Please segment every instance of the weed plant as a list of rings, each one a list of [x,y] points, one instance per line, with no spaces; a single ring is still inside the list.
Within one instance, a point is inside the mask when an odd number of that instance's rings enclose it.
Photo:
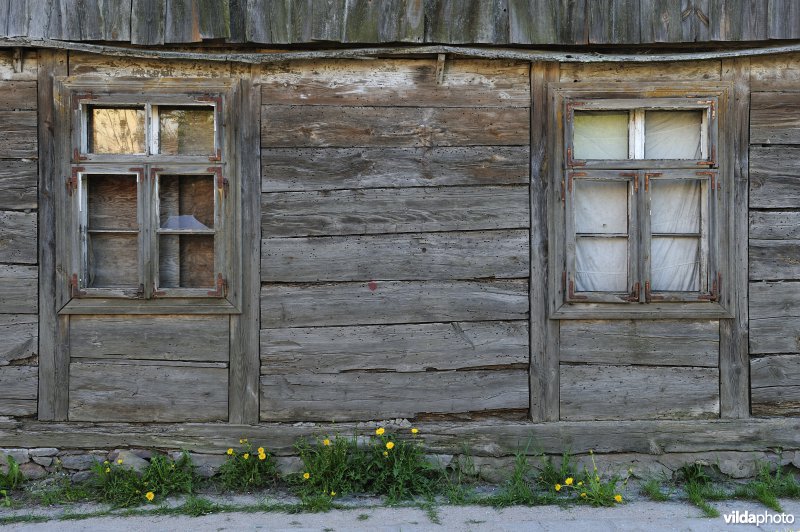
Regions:
[[[669,500],[672,490],[670,489],[665,494],[664,490],[663,483],[657,479],[653,478],[645,482],[641,487],[641,492],[651,500],[659,502],[665,502]]]
[[[9,492],[18,488],[22,485],[25,479],[23,474],[20,469],[18,464],[14,458],[7,454],[6,460],[7,458],[8,469],[5,474],[0,471],[0,489],[6,491],[6,497],[8,497],[8,492]]]
[[[227,451],[227,457],[219,472],[219,479],[223,488],[227,490],[240,491],[248,491],[274,485],[278,478],[277,466],[273,457],[264,447],[255,448],[247,439],[240,439],[240,447],[238,451],[230,447]]]
[[[702,511],[706,517],[712,518],[719,517],[719,511],[710,504],[709,501],[718,501],[731,498],[731,494],[715,483],[708,471],[708,467],[698,463],[694,463],[685,465],[678,470],[678,476],[684,483],[684,489],[688,500]]]
[[[785,471],[783,467],[778,466],[773,474],[769,463],[758,463],[758,472],[756,478],[735,490],[733,495],[738,498],[757,500],[776,512],[784,512],[777,498],[800,498],[800,484],[793,474]]]

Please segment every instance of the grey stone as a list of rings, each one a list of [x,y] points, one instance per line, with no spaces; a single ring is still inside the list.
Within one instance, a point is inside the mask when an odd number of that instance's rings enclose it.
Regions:
[[[92,477],[93,473],[90,471],[78,471],[71,476],[71,481],[76,483],[88,481]]]
[[[122,467],[130,469],[139,472],[143,471],[150,463],[146,460],[139,457],[130,450],[116,450],[109,455],[109,456],[112,461],[118,464]],[[120,460],[123,462],[120,464]]]
[[[190,457],[198,475],[202,477],[209,478],[213,476],[218,472],[220,467],[226,460],[226,455],[222,454],[200,454],[190,453]],[[173,459],[176,460],[180,459],[181,453],[173,453]]]
[[[498,484],[502,483],[508,478],[513,469],[514,457],[506,457],[498,458],[482,456],[476,456],[472,459],[479,478],[488,482]]]
[[[34,480],[44,478],[47,474],[45,468],[40,465],[30,462],[20,465],[20,470],[26,479],[30,479]]]
[[[29,453],[31,457],[50,457],[58,455],[59,450],[55,448],[33,448],[35,449],[30,449]]]
[[[131,449],[130,451],[135,455],[141,458],[149,461],[152,457],[154,454],[152,450],[142,449]]]
[[[448,467],[452,463],[453,459],[453,455],[437,454],[425,454],[425,459],[430,463],[437,467],[444,468]]]
[[[79,454],[77,455],[68,455],[59,457],[62,467],[66,469],[82,471],[90,469],[96,462],[101,461],[95,456],[87,454]]]
[[[32,461],[42,466],[46,467],[50,467],[52,464],[54,459],[52,457],[42,456],[34,456],[36,457],[32,457]]]
[[[0,450],[0,461],[4,466],[7,462],[7,456],[11,456],[18,464],[22,464],[28,462],[30,457],[30,453],[27,449],[5,448]]]
[[[276,465],[280,474],[285,475],[301,472],[303,469],[303,464],[301,458],[294,456],[284,456],[275,458]]]

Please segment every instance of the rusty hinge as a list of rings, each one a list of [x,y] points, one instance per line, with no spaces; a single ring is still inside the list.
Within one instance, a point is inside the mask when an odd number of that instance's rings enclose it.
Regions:
[[[662,175],[663,174],[659,172],[655,172],[653,173],[645,173],[645,191],[646,193],[649,189],[649,185],[650,177],[658,177]]]
[[[138,177],[138,182],[143,182],[145,178],[145,171],[144,167],[133,167],[128,169],[130,170],[128,171],[136,173]]]
[[[224,278],[221,273],[218,272],[216,282],[216,290],[207,292],[209,296],[214,297],[225,297],[227,290],[227,282]]]
[[[706,294],[700,294],[698,297],[699,300],[714,302],[718,301],[722,283],[722,274],[718,272],[717,277],[712,283],[711,292]]]
[[[80,152],[78,148],[74,148],[73,153],[73,162],[77,162],[87,160],[88,158],[80,153]]]
[[[589,298],[587,296],[577,295],[575,293],[574,282],[572,278],[567,279],[567,273],[565,270],[562,274],[562,282],[566,285],[568,300],[584,300]]]
[[[158,173],[164,170],[161,168],[151,167],[150,170],[150,183],[154,183]]]
[[[698,161],[695,165],[702,166],[714,166],[717,164],[716,157],[716,150],[714,146],[712,146],[711,149],[711,155],[709,160],[707,161]]]
[[[65,179],[66,188],[69,196],[72,196],[74,190],[76,190],[78,185],[78,173],[85,171],[85,167],[72,167],[71,172],[71,176]]]
[[[221,153],[221,149],[217,147],[216,154],[214,155],[208,157],[210,158],[208,158],[210,162],[220,162],[222,159]]]
[[[640,282],[637,281],[632,287],[630,294],[624,298],[626,301],[633,302],[638,302],[640,298]]]
[[[218,166],[207,168],[207,171],[215,174],[216,178],[216,184],[217,188],[223,192],[223,195],[227,197],[228,191],[228,187],[229,183],[227,178],[223,177],[222,168]]]
[[[572,147],[568,147],[567,150],[567,165],[570,166],[584,166],[586,165],[586,161],[578,160],[573,159],[572,152]]]
[[[710,186],[711,190],[718,189],[716,190],[721,190],[721,181],[716,179],[716,172],[706,171],[699,171],[695,174],[700,176],[704,175],[709,176],[710,180]]]
[[[648,304],[653,301],[663,300],[665,297],[658,295],[654,295],[652,294],[650,281],[649,280],[645,282],[645,300]]]
[[[587,172],[570,172],[568,175],[568,179],[567,188],[568,192],[572,193],[573,189],[573,179],[576,177],[583,177],[587,176]]]
[[[71,277],[69,282],[70,290],[70,294],[72,298],[77,298],[86,295],[85,291],[80,290],[79,285],[79,281],[77,273],[73,273]]]
[[[622,177],[628,177],[632,178],[633,186],[635,194],[636,193],[638,193],[639,189],[639,183],[638,174],[635,172],[621,172],[618,174]]]
[[[92,100],[96,98],[90,91],[86,93],[73,93],[71,100],[72,109],[77,110],[80,104],[80,100]]]

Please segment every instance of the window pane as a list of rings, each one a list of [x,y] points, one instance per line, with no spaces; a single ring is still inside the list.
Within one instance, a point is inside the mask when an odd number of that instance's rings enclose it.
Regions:
[[[574,195],[575,225],[577,233],[606,233],[627,234],[628,230],[628,185],[626,181],[600,181],[577,179],[573,181]]]
[[[134,233],[93,233],[89,232],[87,238],[87,275],[86,286],[92,288],[136,287],[139,283],[138,268],[138,235]]]
[[[574,158],[579,160],[590,159],[610,159],[615,160],[628,159],[628,128],[629,116],[628,112],[597,111],[580,111],[574,113],[573,131],[574,137]]]
[[[699,245],[700,239],[696,237],[652,237],[651,242],[651,288],[655,291],[700,291],[700,256]]]
[[[214,177],[209,175],[160,175],[159,180],[159,202],[160,228],[172,230],[209,230],[214,228]]]
[[[689,233],[699,234],[701,225],[701,182],[697,180],[666,180],[659,179],[650,181],[651,195],[651,232],[664,234]]]
[[[138,230],[137,211],[137,181],[135,175],[112,175],[91,174],[83,176],[86,183],[87,221],[87,229],[110,230]]]
[[[576,270],[575,277],[576,291],[581,292],[589,291],[604,292],[628,292],[627,251],[627,238],[585,237],[577,237],[576,242]]]
[[[87,122],[88,132],[87,137],[89,153],[104,154],[145,154],[145,113],[143,108],[123,108],[89,107],[87,114]]]
[[[163,154],[176,155],[206,155],[214,153],[214,107],[186,107],[180,108],[160,107],[158,112],[159,116],[159,137],[160,141],[159,152]]]
[[[701,143],[702,111],[646,111],[645,116],[645,159],[701,159]]]
[[[159,237],[159,272],[158,287],[163,288],[211,288],[215,285],[214,272],[214,235],[162,234]]]

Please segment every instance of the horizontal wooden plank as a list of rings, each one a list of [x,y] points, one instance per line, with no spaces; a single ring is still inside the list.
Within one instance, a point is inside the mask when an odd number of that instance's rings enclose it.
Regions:
[[[30,213],[11,211],[0,211],[0,263],[33,264],[37,263],[37,216],[35,212]]]
[[[800,93],[792,92],[753,92],[751,96],[750,129],[750,143],[755,144],[800,144]]]
[[[751,359],[750,369],[751,373],[751,382],[752,410],[755,415],[800,415],[800,354],[788,355],[768,356]]]
[[[562,364],[560,368],[560,419],[565,420],[659,419],[696,419],[717,417],[719,413],[719,370],[714,368],[634,366],[568,365]]]
[[[35,400],[37,396],[38,380],[38,367],[34,366],[0,366],[0,399]]]
[[[37,208],[37,164],[35,160],[25,159],[5,159],[0,161],[0,210],[20,210]]]
[[[22,62],[22,70],[18,72],[14,67],[14,62],[13,58],[14,50],[10,48],[0,49],[0,79],[4,80],[23,81],[37,81],[37,68],[38,62],[37,51],[34,49],[23,49],[21,54]]]
[[[38,275],[37,266],[9,265],[0,265],[0,313],[19,314],[33,314],[37,313]]]
[[[487,231],[448,233],[416,233],[410,234],[296,238],[269,238],[261,241],[261,279],[265,282],[351,281],[381,279],[404,280],[429,280],[487,278],[519,278],[529,276],[529,232],[525,230]]]
[[[524,186],[485,187],[425,187],[402,189],[343,190],[312,192],[287,192],[262,194],[262,234],[264,238],[277,237],[322,236],[416,232],[529,228],[529,188]]]
[[[414,418],[421,414],[455,414],[507,409],[524,409],[528,407],[528,370],[499,370],[495,371],[452,371],[409,373],[354,372],[338,374],[303,374],[262,376],[260,412],[262,421],[342,421],[400,418]]]
[[[518,320],[527,318],[528,307],[528,282],[520,280],[492,281],[386,281],[367,283],[342,283],[299,285],[263,285],[261,292],[261,328],[349,325],[372,325],[398,323],[426,323],[450,321]]]
[[[720,62],[716,60],[703,61],[673,62],[666,68],[659,64],[606,62],[602,63],[560,63],[560,82],[624,82],[643,81],[647,82],[664,81],[720,81]]]
[[[0,314],[0,351],[0,367],[14,362],[30,358],[38,353],[38,316],[30,314]]]
[[[266,66],[261,77],[262,102],[269,105],[284,104],[361,106],[420,107],[530,107],[530,95],[528,75],[529,63],[494,60],[447,60],[442,79],[437,81],[437,59],[406,59],[372,61],[350,60],[334,60],[322,62],[301,62]]]
[[[70,319],[69,334],[71,358],[106,358],[227,362],[229,343],[229,318],[225,316],[76,316]]]
[[[800,167],[794,162],[800,159],[800,147],[785,146],[763,147],[752,146],[750,150],[750,208],[800,208]]]
[[[452,370],[495,366],[524,365],[528,363],[528,324],[524,321],[510,322],[460,322],[405,325],[333,327],[305,327],[261,330],[261,373],[273,375],[303,373],[341,373],[353,371],[371,371],[422,372],[430,370]]]
[[[525,108],[413,108],[399,107],[388,110],[382,107],[348,107],[272,105],[262,107],[261,134],[262,147],[419,147],[493,145],[527,145],[529,141],[529,110]]]
[[[37,147],[37,112],[32,110],[16,111],[6,111],[0,110],[0,159],[7,158],[36,158],[38,154]]]
[[[749,280],[800,280],[800,239],[792,240],[763,240],[750,238],[749,243]]]
[[[751,210],[749,214],[749,236],[752,239],[769,240],[785,240],[800,239],[800,211],[759,211]]]
[[[409,148],[281,148],[263,149],[261,153],[262,192],[400,187],[527,184],[529,180],[529,148],[525,146],[476,146],[470,147]]]
[[[0,81],[0,110],[4,111],[15,110],[35,110],[37,99],[37,85],[35,81]]]
[[[776,283],[750,283],[749,315],[750,319],[750,354],[781,353],[800,353],[800,311],[797,306],[800,299],[800,283],[796,282]]]
[[[86,75],[108,77],[130,77],[153,78],[175,77],[182,78],[211,78],[229,77],[238,73],[243,66],[249,71],[249,65],[233,65],[227,62],[179,60],[173,60],[154,58],[119,57],[108,55],[83,53],[71,51],[69,58],[69,67],[70,75]]]
[[[158,366],[110,363],[106,364],[87,364],[74,362],[70,364],[69,395],[69,421],[125,421],[150,422],[226,421],[228,417],[227,401],[228,397],[228,370],[224,368]]]
[[[12,416],[16,417],[29,416],[34,416],[37,412],[37,399],[0,399],[0,416]]]
[[[715,320],[694,321],[684,320],[593,320],[589,321],[573,320],[563,320],[560,326],[560,361],[593,364],[623,364],[640,365],[717,367],[719,362],[719,322]]]

